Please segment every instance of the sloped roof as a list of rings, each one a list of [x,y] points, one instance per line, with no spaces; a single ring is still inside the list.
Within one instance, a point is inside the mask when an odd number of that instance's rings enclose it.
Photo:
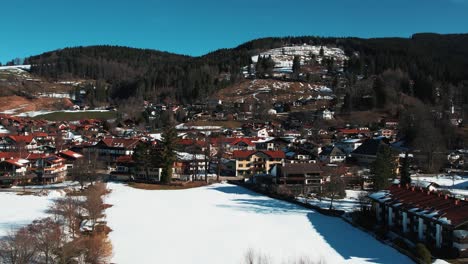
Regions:
[[[326,148],[319,154],[322,156],[344,156],[346,155],[342,150],[337,147],[333,146],[333,147]]]
[[[380,145],[385,144],[382,140],[378,139],[368,139],[361,145],[352,152],[352,154],[366,155],[370,155],[374,156],[377,155],[378,150]]]
[[[11,136],[7,136],[15,142],[21,142],[30,143],[34,138],[34,136],[30,135],[24,136],[26,135],[9,135]]]
[[[2,162],[5,162],[13,165],[17,167],[22,167],[26,166],[29,162],[28,160],[19,158],[16,158],[12,159],[8,159]]]
[[[16,158],[20,156],[20,153],[18,152],[0,152],[0,159],[5,159]]]
[[[69,150],[65,150],[67,151],[63,151],[59,153],[65,156],[76,159],[84,157],[83,156],[83,155],[76,152]]]
[[[244,143],[249,146],[255,146],[255,145],[250,139],[244,138],[237,138],[232,142],[231,141],[230,145],[237,145],[241,143]]]
[[[116,162],[119,163],[132,163],[136,162],[134,161],[132,156],[130,155],[123,155],[125,156],[121,156],[117,157]]]
[[[256,153],[262,153],[272,158],[279,158],[284,159],[285,157],[285,153],[282,151],[264,151],[246,150],[235,150],[237,151],[233,151],[233,157],[236,158],[247,158],[252,155]]]
[[[388,193],[385,197],[381,197],[381,199],[387,199],[386,203],[402,203],[401,207],[402,207],[427,217],[431,216],[435,220],[439,219],[444,223],[449,223],[446,221],[442,221],[442,218],[446,218],[450,224],[456,227],[464,224],[468,222],[468,202],[463,200],[459,200],[434,192],[430,192],[426,189],[422,188],[419,189],[415,188],[402,187],[398,185],[392,185],[389,189]]]
[[[286,163],[281,169],[284,174],[294,174],[315,173],[322,173],[323,171],[322,167],[320,164],[316,163]]]
[[[140,140],[138,139],[134,139],[116,138],[106,138],[101,140],[106,146],[116,148],[121,148],[130,149],[136,147]]]

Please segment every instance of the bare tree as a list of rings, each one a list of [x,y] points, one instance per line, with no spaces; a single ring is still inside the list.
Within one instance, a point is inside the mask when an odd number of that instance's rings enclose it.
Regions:
[[[50,218],[45,218],[43,219],[34,221],[31,225],[28,226],[28,229],[31,235],[33,241],[36,246],[37,250],[41,255],[44,264],[54,263],[54,252],[57,252],[61,245],[62,232],[59,224]]]
[[[89,188],[86,193],[86,199],[83,203],[83,207],[86,209],[89,218],[92,222],[93,226],[93,230],[98,218],[102,217],[104,208],[104,204],[102,196],[108,193],[105,183],[97,183]]]
[[[267,264],[271,263],[270,259],[265,255],[263,255],[250,248],[249,248],[245,254],[244,257],[244,264]]]
[[[17,264],[34,263],[37,258],[37,248],[35,242],[32,238],[31,234],[27,228],[20,228],[16,233],[12,233],[8,235],[0,241],[0,262],[7,264]]]
[[[79,230],[80,221],[81,213],[81,205],[80,207],[81,202],[75,197],[67,196],[66,198],[60,199],[55,200],[53,204],[49,210],[49,212],[54,214],[56,218],[60,218],[64,221],[65,226],[71,234],[74,239]]]
[[[219,182],[221,173],[221,170],[223,165],[222,161],[223,155],[225,151],[224,140],[225,139],[224,136],[220,136],[218,139],[217,144],[216,161],[217,159],[217,182]]]
[[[82,238],[78,238],[71,241],[68,241],[64,240],[62,245],[55,253],[55,263],[65,264],[72,263],[84,263],[84,261],[76,261],[83,255],[84,249],[84,245],[83,240]]]
[[[92,264],[104,264],[109,263],[112,256],[112,245],[105,234],[98,233],[92,235],[85,238],[83,242],[85,250],[85,262]]]
[[[330,205],[329,209],[331,210],[333,207],[333,203],[336,198],[339,198],[345,196],[345,185],[344,180],[340,177],[342,176],[331,176],[330,180],[325,186],[327,196],[330,198]]]
[[[360,207],[361,212],[365,211],[368,207],[370,203],[370,200],[368,196],[368,193],[364,191],[363,191],[358,195],[358,199]]]
[[[97,172],[98,174],[99,161],[98,163],[97,153],[89,153],[83,158],[79,159],[74,162],[73,167],[71,171],[71,176],[73,180],[79,182],[82,190],[87,183],[92,183],[98,179]]]

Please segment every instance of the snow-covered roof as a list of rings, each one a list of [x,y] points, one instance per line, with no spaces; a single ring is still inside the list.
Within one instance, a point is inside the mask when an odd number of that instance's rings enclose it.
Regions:
[[[177,152],[177,158],[180,160],[186,161],[197,160],[203,160],[205,159],[205,155],[201,154],[193,154],[185,152]]]

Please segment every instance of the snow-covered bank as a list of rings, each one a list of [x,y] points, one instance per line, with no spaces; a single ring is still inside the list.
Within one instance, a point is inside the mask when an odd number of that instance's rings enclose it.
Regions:
[[[135,189],[122,184],[110,183],[108,187],[113,190],[106,202],[114,205],[106,211],[109,228],[115,230],[109,234],[114,247],[114,263],[241,263],[246,252],[251,249],[270,257],[273,263],[284,263],[300,257],[307,257],[314,261],[322,260],[327,263],[412,263],[410,259],[390,247],[379,242],[369,235],[351,226],[339,218],[327,217],[316,212],[254,193],[237,186],[226,184],[219,184],[194,189],[171,191],[151,191]]]
[[[40,111],[35,111],[25,112],[18,114],[17,115],[17,116],[24,117],[36,117],[36,116],[48,114],[53,113],[77,113],[96,112],[108,112],[111,110],[67,110],[53,111],[49,111],[44,110]]]
[[[46,211],[54,199],[61,197],[63,193],[59,191],[52,191],[43,196],[33,195],[17,195],[16,193],[6,192],[0,192],[0,200],[2,205],[0,211],[0,237],[7,235],[12,230],[19,228],[32,222],[33,220],[47,216]]]

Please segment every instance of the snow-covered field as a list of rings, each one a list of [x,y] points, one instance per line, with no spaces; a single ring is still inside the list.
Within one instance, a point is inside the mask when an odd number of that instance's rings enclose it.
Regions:
[[[336,199],[333,201],[332,208],[336,210],[341,210],[347,212],[352,212],[360,209],[361,205],[359,198],[360,193],[368,194],[364,191],[346,190],[346,197],[342,199]],[[324,209],[330,209],[331,199],[327,198],[317,199],[319,198],[311,198],[306,201],[312,205],[317,206]],[[297,198],[302,202],[306,202],[305,198]]]
[[[287,203],[256,194],[238,186],[227,184],[220,184],[187,190],[165,191],[153,191],[134,189],[123,184],[111,183],[107,186],[113,190],[106,202],[114,205],[106,211],[108,224],[114,230],[109,234],[114,247],[113,262],[120,264],[133,263],[241,263],[247,251],[251,249],[269,257],[272,263],[290,263],[293,258],[306,257],[313,261],[323,261],[323,263],[412,263],[410,259],[390,247],[379,242],[369,235],[353,227],[339,218],[328,217],[315,212]]]
[[[53,113],[74,113],[93,112],[108,112],[111,110],[66,110],[52,111],[42,110],[40,111],[35,111],[25,112],[18,114],[17,115],[17,116],[24,117],[33,117],[37,116],[42,115]]]
[[[45,195],[41,196],[35,195],[18,195],[12,192],[0,192],[0,201],[1,205],[0,212],[0,237],[7,235],[12,230],[19,228],[32,222],[33,220],[47,216],[46,211],[54,199],[62,196],[62,192],[58,191],[52,191]]]
[[[466,177],[455,175],[454,176],[450,175],[440,175],[433,177],[412,177],[412,181],[417,185],[423,186],[432,182],[437,183],[440,187],[437,189],[443,190],[447,190],[456,195],[468,196],[468,177]]]

